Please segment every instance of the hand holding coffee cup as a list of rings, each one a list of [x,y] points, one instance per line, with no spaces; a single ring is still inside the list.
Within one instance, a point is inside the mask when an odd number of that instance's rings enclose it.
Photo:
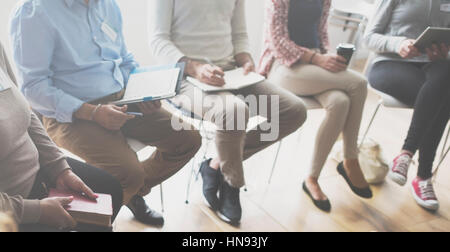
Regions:
[[[349,65],[355,51],[356,51],[356,47],[352,44],[344,43],[342,43],[338,45],[337,50],[337,54],[345,58],[347,66],[348,65]]]
[[[320,67],[333,73],[337,73],[346,70],[348,66],[346,62],[348,61],[342,56],[335,54],[326,54],[320,55],[322,54],[316,54],[311,63]]]

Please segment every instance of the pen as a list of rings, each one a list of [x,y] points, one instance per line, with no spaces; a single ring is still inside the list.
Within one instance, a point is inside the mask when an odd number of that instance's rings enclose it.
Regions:
[[[208,58],[204,58],[204,61],[208,64],[215,67],[216,65]]]
[[[133,115],[137,117],[143,117],[144,116],[143,113],[131,112],[126,112],[126,114],[131,115]]]
[[[204,60],[205,60],[207,64],[212,65],[210,66],[221,68],[219,67],[215,64],[208,58],[204,58]],[[217,77],[222,78],[224,77],[216,74]]]

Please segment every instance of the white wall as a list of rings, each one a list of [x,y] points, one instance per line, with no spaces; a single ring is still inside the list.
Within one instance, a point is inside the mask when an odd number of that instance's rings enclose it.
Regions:
[[[146,65],[154,63],[148,48],[148,40],[146,35],[147,31],[147,0],[117,0],[122,10],[124,18],[124,31],[129,49],[134,53],[137,59],[142,65]],[[247,0],[247,18],[250,41],[255,59],[259,57],[262,45],[264,18],[264,4],[265,0]],[[7,32],[10,13],[19,0],[0,0],[0,39],[7,49],[10,54],[9,40]],[[332,47],[339,42],[346,41],[346,34],[342,34],[342,30],[331,28],[332,42]]]
[[[116,0],[121,7],[124,18],[124,31],[129,49],[134,53],[138,61],[143,65],[151,64],[154,63],[148,48],[147,42],[148,40],[146,35],[147,29],[147,0]],[[262,43],[263,17],[264,0],[247,0],[248,8],[247,6],[250,39],[251,41],[253,53],[258,57]],[[0,41],[4,44],[7,49],[9,55],[10,51],[9,39],[7,32],[10,13],[19,0],[0,0]]]

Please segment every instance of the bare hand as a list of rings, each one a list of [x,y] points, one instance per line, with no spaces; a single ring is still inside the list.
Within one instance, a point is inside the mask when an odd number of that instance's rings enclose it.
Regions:
[[[347,70],[348,65],[347,64],[347,60],[343,57],[339,55],[333,54],[326,54],[322,55],[318,54],[314,57],[313,65],[314,64],[318,66],[331,72],[336,73]]]
[[[225,75],[224,71],[219,67],[208,64],[200,64],[196,66],[195,71],[195,75],[194,77],[198,80],[204,83],[209,84],[213,86],[221,86],[225,85],[224,75]]]
[[[446,59],[448,58],[449,48],[446,44],[442,43],[441,45],[433,44],[434,45],[430,48],[426,48],[426,51],[428,56],[431,61],[442,60]]]
[[[248,75],[251,72],[255,72],[255,64],[254,66],[253,62],[250,62],[246,63],[243,67],[244,71],[244,75]]]
[[[126,114],[128,107],[126,106],[120,107],[113,105],[102,105],[96,112],[93,120],[106,129],[115,131],[120,129],[127,121],[135,118],[135,116]]]
[[[401,43],[398,53],[401,57],[406,59],[411,58],[413,58],[421,55],[420,51],[414,46],[415,40],[409,39],[407,39]]]
[[[149,115],[155,112],[161,108],[161,106],[162,106],[160,101],[148,101],[150,102],[146,102],[138,103],[137,105],[138,107],[144,115]]]
[[[70,170],[66,170],[61,174],[58,177],[56,181],[56,188],[60,190],[71,191],[83,194],[88,198],[94,200],[98,198],[98,195],[95,194],[79,177]]]
[[[47,198],[40,201],[41,213],[39,223],[52,227],[63,229],[70,228],[74,228],[77,224],[76,222],[65,209],[64,207],[69,205],[73,201],[73,197],[61,197],[57,198]]]
[[[250,54],[246,53],[240,53],[235,56],[235,59],[238,66],[243,68],[244,70],[244,74],[246,75],[250,73],[251,72],[255,72],[255,65],[253,60]]]

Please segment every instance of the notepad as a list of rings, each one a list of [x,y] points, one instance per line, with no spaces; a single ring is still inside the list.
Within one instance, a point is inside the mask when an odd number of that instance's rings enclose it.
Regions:
[[[180,64],[173,66],[162,66],[139,69],[133,72],[130,76],[125,92],[124,97],[118,101],[112,102],[112,104],[121,105],[160,100],[171,98],[177,95],[184,72],[184,65]]]
[[[414,45],[416,47],[424,53],[425,49],[430,47],[434,44],[439,44],[443,43],[447,45],[450,45],[450,28],[428,27],[420,36],[416,41]]]
[[[89,224],[94,225],[105,227],[111,227],[111,219],[113,214],[112,199],[111,195],[103,194],[97,194],[99,197],[95,201],[87,198],[77,193],[66,191],[62,191],[55,189],[50,189],[48,198],[61,197],[69,197],[71,196],[75,198],[71,203],[66,209],[71,216],[79,223]]]
[[[244,75],[244,68],[237,68],[237,69],[226,71],[224,77],[225,81],[225,85],[221,87],[213,86],[202,82],[192,77],[188,77],[187,80],[194,85],[199,88],[206,92],[232,91],[237,90],[253,85],[263,82],[265,79],[265,77],[261,75],[254,72]]]

